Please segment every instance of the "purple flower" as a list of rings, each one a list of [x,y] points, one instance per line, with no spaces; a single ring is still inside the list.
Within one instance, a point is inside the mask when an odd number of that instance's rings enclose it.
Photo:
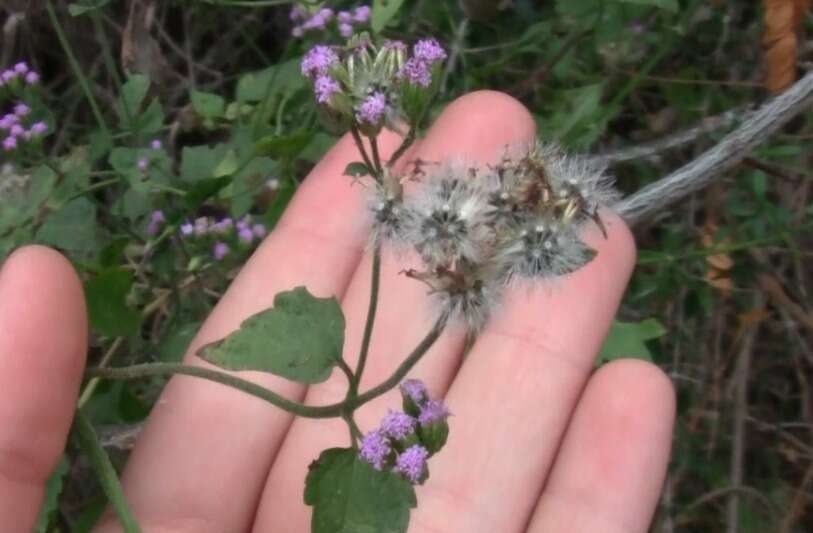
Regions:
[[[201,236],[207,234],[209,230],[209,221],[207,217],[200,217],[195,220],[194,231],[197,236]]]
[[[407,379],[402,382],[399,387],[402,394],[411,400],[415,405],[423,405],[424,402],[428,400],[428,393],[426,385],[422,381],[415,379]]]
[[[11,151],[17,148],[17,141],[16,137],[12,136],[7,136],[3,141],[3,149],[6,151]]]
[[[436,39],[425,39],[417,42],[413,47],[413,56],[418,59],[426,62],[430,64],[446,59],[446,53]]]
[[[146,157],[142,157],[137,160],[137,168],[142,172],[146,172],[147,169],[149,165],[149,161]]]
[[[265,226],[261,224],[256,224],[252,226],[252,231],[256,237],[261,239],[262,238],[267,234],[267,230]]]
[[[356,22],[361,23],[365,23],[369,20],[371,13],[370,7],[366,5],[362,5],[355,8],[353,14],[353,18]]]
[[[396,463],[395,470],[405,476],[411,483],[418,483],[424,474],[426,467],[426,461],[429,454],[426,448],[418,444],[414,444],[399,455]]]
[[[316,79],[314,85],[314,91],[316,95],[316,98],[319,103],[328,103],[333,95],[341,90],[340,85],[332,77],[325,75],[319,75]]]
[[[214,244],[213,251],[213,255],[216,261],[220,261],[228,254],[230,250],[228,246],[224,242],[218,241]]]
[[[317,13],[304,22],[301,27],[305,30],[312,30],[316,29],[320,30],[325,28],[325,26],[328,21],[321,13]]]
[[[393,439],[400,440],[405,438],[409,435],[414,432],[416,424],[416,420],[412,417],[403,412],[390,410],[387,415],[383,418],[381,425],[381,431],[386,435]]]
[[[155,139],[151,141],[150,146],[152,150],[161,150],[162,148],[162,141],[159,139]]]
[[[17,74],[14,70],[9,69],[1,73],[0,75],[0,79],[1,77],[4,82],[8,83],[15,79],[18,75]]]
[[[19,117],[13,114],[9,113],[0,118],[0,129],[9,130],[15,124],[19,123]]]
[[[38,83],[40,79],[39,73],[32,71],[25,76],[25,80],[28,85],[34,85]]]
[[[290,20],[295,22],[302,20],[307,16],[307,12],[299,5],[294,5],[290,11],[289,16]]]
[[[15,64],[13,68],[14,72],[19,75],[24,75],[28,73],[29,69],[28,65],[24,62],[20,62],[16,64]]]
[[[363,436],[359,452],[360,458],[370,464],[377,470],[382,470],[387,458],[391,452],[391,449],[389,441],[384,433],[378,430],[374,430]]]
[[[155,235],[163,224],[165,220],[165,216],[163,212],[159,210],[157,210],[152,213],[150,217],[150,221],[147,228],[147,235]]]
[[[350,12],[346,11],[339,11],[337,14],[337,21],[341,24],[352,24],[353,20],[353,16]]]
[[[249,244],[253,241],[254,235],[250,227],[241,227],[238,232],[238,237],[240,241]]]
[[[48,125],[43,121],[39,121],[35,123],[30,127],[30,133],[35,136],[40,136],[46,133],[48,129]]]
[[[409,82],[422,87],[428,87],[431,83],[431,73],[429,67],[426,62],[425,62],[413,57],[408,60],[403,66],[399,73],[400,76],[406,78]]]
[[[189,221],[185,221],[180,227],[180,232],[182,236],[189,236],[193,233],[195,229],[194,225],[190,222]]]
[[[386,99],[383,93],[379,92],[375,92],[367,97],[360,106],[356,114],[356,117],[359,122],[371,124],[376,124],[380,122],[386,110],[387,106]]]
[[[23,135],[25,131],[23,127],[19,124],[15,124],[11,126],[10,131],[10,135],[12,136],[19,137]]]
[[[234,227],[234,222],[232,218],[227,217],[217,222],[212,225],[211,229],[217,232],[222,234],[227,232]]]
[[[354,29],[352,24],[346,23],[339,23],[338,27],[340,35],[345,38],[349,38],[353,33]]]
[[[427,425],[439,421],[445,420],[450,414],[450,413],[446,405],[440,400],[430,400],[421,407],[421,411],[418,420],[421,425]]]
[[[19,103],[14,106],[14,114],[19,117],[25,117],[31,112],[31,108],[27,105],[23,103]]]
[[[301,71],[304,76],[312,78],[326,74],[332,65],[336,64],[340,60],[335,51],[329,47],[324,45],[316,45],[305,55],[301,63]]]

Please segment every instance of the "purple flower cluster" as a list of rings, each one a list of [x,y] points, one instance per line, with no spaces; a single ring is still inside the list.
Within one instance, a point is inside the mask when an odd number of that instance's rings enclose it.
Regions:
[[[356,118],[359,123],[365,123],[373,125],[380,123],[388,109],[388,105],[385,95],[379,91],[375,91],[364,99],[356,112]]]
[[[331,47],[324,45],[316,45],[305,55],[301,63],[301,71],[303,75],[313,80],[321,76],[326,76],[332,66],[338,63],[339,59],[338,55]]]
[[[401,77],[416,85],[423,87],[428,87],[431,83],[431,71],[433,66],[447,57],[445,50],[441,47],[437,40],[431,38],[418,41],[413,47],[413,53],[411,58],[406,61],[400,72]]]
[[[29,117],[32,111],[29,106],[19,101],[14,107],[12,111],[0,117],[0,137],[3,137],[2,146],[4,151],[12,151],[18,148],[22,143],[36,140],[42,137],[48,131],[48,125],[42,121],[30,122]]]
[[[34,85],[38,83],[40,79],[40,75],[29,67],[26,62],[18,62],[17,64],[1,72],[0,73],[0,87],[7,85],[9,85],[16,80],[21,80],[30,85]]]
[[[438,450],[439,446],[433,448],[431,442],[422,439],[421,427],[431,431],[430,425],[444,421],[449,415],[449,410],[442,401],[430,399],[425,384],[418,380],[410,379],[401,383],[400,388],[403,397],[411,402],[419,416],[412,416],[406,412],[390,410],[377,428],[363,436],[359,450],[359,457],[377,470],[391,470],[402,475],[413,484],[422,483],[425,478],[427,463],[431,449]]]
[[[309,31],[322,31],[327,29],[329,23],[335,20],[340,34],[346,38],[351,37],[357,24],[366,24],[369,20],[371,13],[370,6],[362,5],[348,11],[340,11],[336,14],[331,8],[322,8],[314,13],[310,13],[300,6],[296,5],[291,10],[289,16],[294,25],[291,32],[292,36],[299,38]]]
[[[147,234],[151,236],[156,235],[160,229],[164,224],[166,219],[164,214],[162,210],[157,210],[150,214],[149,222],[147,228]]]
[[[267,233],[266,227],[259,223],[252,223],[251,217],[248,215],[236,221],[229,216],[218,220],[208,217],[200,217],[192,221],[187,220],[180,225],[179,232],[182,238],[199,239],[209,238],[214,239],[212,250],[212,256],[219,262],[229,254],[231,248],[225,241],[235,242],[240,245],[247,246],[252,244],[255,240],[262,239]]]
[[[314,90],[318,103],[328,103],[333,95],[341,90],[340,84],[328,75],[319,75],[314,82]]]

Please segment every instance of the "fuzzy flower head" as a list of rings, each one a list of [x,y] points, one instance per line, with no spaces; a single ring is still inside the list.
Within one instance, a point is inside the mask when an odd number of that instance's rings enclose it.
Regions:
[[[317,77],[314,83],[314,91],[316,95],[317,102],[324,104],[329,103],[332,96],[341,91],[340,85],[331,77],[325,74]]]
[[[445,50],[440,45],[437,40],[429,38],[418,41],[413,47],[413,57],[430,65],[431,65],[444,60],[447,56]]]
[[[377,470],[383,470],[386,462],[392,450],[389,440],[385,434],[379,430],[374,430],[363,436],[359,450],[359,454],[360,458],[368,463]]]
[[[380,124],[388,108],[386,97],[382,92],[374,92],[365,98],[361,103],[356,112],[356,118],[360,123],[372,125]]]
[[[430,400],[422,406],[418,419],[421,426],[426,426],[433,423],[445,421],[451,414],[445,403],[440,400]]]
[[[403,412],[390,410],[381,423],[380,430],[387,436],[396,440],[402,440],[414,432],[417,422],[414,418]]]
[[[412,57],[405,63],[400,72],[400,75],[411,83],[418,86],[426,88],[430,86],[432,80],[432,76],[430,66],[424,61],[419,60],[418,58]]]
[[[490,239],[487,223],[487,198],[477,181],[468,177],[465,172],[454,166],[443,169],[436,175],[429,175],[420,185],[415,193],[406,199],[405,203],[411,211],[410,226],[407,230],[407,237],[427,265],[431,267],[452,265],[458,261],[463,260],[476,264],[482,259],[484,250]]]
[[[220,261],[224,259],[228,254],[230,250],[227,244],[220,241],[218,241],[214,244],[212,253],[215,260]]]
[[[401,382],[399,389],[402,395],[412,401],[415,405],[420,406],[424,404],[429,398],[427,387],[423,382],[417,379],[408,379]]]
[[[305,55],[301,63],[301,71],[303,75],[311,79],[315,79],[319,76],[328,74],[330,68],[339,63],[339,58],[337,54],[331,47],[324,45],[316,45]]]
[[[419,444],[415,444],[402,452],[398,457],[395,468],[395,471],[401,474],[413,484],[418,484],[425,478],[427,467],[427,460],[429,453],[427,449]]]

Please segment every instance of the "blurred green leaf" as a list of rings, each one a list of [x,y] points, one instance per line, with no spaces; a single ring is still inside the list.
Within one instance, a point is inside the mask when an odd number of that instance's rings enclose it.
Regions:
[[[667,331],[659,321],[653,318],[649,318],[639,322],[628,322],[614,321],[598,357],[599,364],[622,358],[634,358],[652,361],[652,355],[645,342],[663,336]]]
[[[374,0],[373,4],[371,20],[371,27],[374,33],[380,33],[384,28],[393,18],[398,12],[402,6],[404,0]]]
[[[223,116],[225,109],[225,102],[224,98],[216,94],[193,90],[191,93],[191,101],[193,108],[197,114],[206,119],[215,119]]]
[[[311,141],[314,135],[313,131],[301,131],[288,135],[276,135],[264,137],[257,142],[255,152],[259,155],[268,156],[278,159],[294,159]]]
[[[194,182],[214,177],[213,174],[214,170],[224,159],[228,150],[228,146],[224,144],[218,144],[211,147],[206,145],[194,146],[185,146],[182,151],[181,156],[180,175],[181,181]]]
[[[680,8],[678,0],[615,0],[619,2],[642,5],[655,7],[663,9],[674,12],[677,12]]]
[[[140,316],[138,312],[130,308],[127,303],[127,297],[133,284],[133,276],[131,272],[121,269],[109,269],[90,279],[85,285],[85,294],[90,324],[96,332],[109,337],[128,336],[136,333],[140,324]]]
[[[112,0],[79,0],[68,5],[68,10],[69,14],[74,17],[82,15],[101,8],[108,4]]]
[[[294,59],[267,68],[263,70],[249,73],[242,76],[237,85],[235,99],[239,102],[259,102],[273,98],[280,94],[290,94],[305,87],[305,78],[301,75],[299,60]]]
[[[164,335],[162,340],[158,347],[158,356],[161,361],[168,362],[181,362],[192,340],[200,327],[200,322],[190,322],[188,323],[183,323],[172,329]]]
[[[101,240],[96,219],[96,207],[84,197],[80,197],[69,202],[55,212],[50,214],[37,232],[36,239],[39,243],[47,244],[66,251],[76,259],[89,260],[95,256],[101,244]]]
[[[407,531],[411,509],[417,505],[415,491],[410,483],[395,473],[387,471],[379,471],[360,459],[355,449],[332,448],[324,451],[309,467],[304,494],[305,503],[313,508],[311,533],[403,533]]]
[[[275,297],[273,307],[260,312],[243,321],[238,330],[221,340],[204,346],[198,353],[204,359],[227,370],[252,370],[268,372],[302,383],[311,384],[326,380],[342,355],[345,325],[344,316],[335,298],[317,298],[311,295],[304,286],[278,293]]]
[[[45,166],[35,168],[31,173],[15,172],[0,177],[0,234],[23,225],[32,219],[38,212],[43,203],[47,200],[53,189],[57,179],[56,174],[49,168]]]
[[[49,477],[46,483],[44,499],[34,529],[36,533],[47,533],[53,530],[50,528],[52,519],[59,506],[59,499],[64,483],[64,479],[69,470],[69,463],[66,456],[62,455],[54,470]]]
[[[164,114],[160,103],[156,97],[144,109],[144,104],[150,88],[150,80],[146,76],[138,74],[129,77],[122,87],[121,93],[115,105],[116,111],[119,117],[119,122],[122,129],[131,131],[145,136],[156,133],[163,126]]]

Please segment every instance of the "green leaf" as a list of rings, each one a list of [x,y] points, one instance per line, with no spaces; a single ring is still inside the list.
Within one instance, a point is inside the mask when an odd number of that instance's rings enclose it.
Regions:
[[[85,283],[85,293],[90,323],[93,329],[99,333],[109,337],[128,336],[136,333],[140,324],[140,314],[127,305],[127,298],[133,283],[133,276],[131,272],[121,269],[110,269],[103,272]]]
[[[0,177],[0,234],[21,227],[32,219],[39,212],[41,205],[49,198],[57,179],[56,174],[49,168],[44,165],[35,169],[29,174],[20,172],[19,175],[15,174]]]
[[[49,529],[51,520],[59,504],[59,497],[62,491],[64,478],[69,470],[69,462],[64,454],[49,477],[46,483],[44,500],[34,528],[35,533],[46,533],[52,529]]]
[[[403,0],[374,0],[371,19],[371,28],[376,33],[380,33],[383,28],[390,22],[400,9],[403,3]]]
[[[181,362],[192,340],[199,329],[201,324],[198,322],[190,322],[181,324],[172,329],[164,335],[157,349],[158,359],[164,362]]]
[[[357,457],[357,452],[352,449],[334,448],[325,451],[309,467],[304,495],[305,504],[313,506],[311,533],[402,533],[407,531],[410,509],[417,505],[414,488],[405,479],[391,472],[379,471]]]
[[[66,204],[61,208],[48,216],[43,224],[39,229],[36,236],[36,241],[65,250],[79,259],[86,260],[93,258],[100,247],[100,237],[96,220],[96,207],[84,197],[80,197]]]
[[[291,94],[305,87],[305,79],[300,72],[300,60],[294,59],[267,68],[263,70],[249,73],[242,76],[237,85],[235,99],[239,102],[258,102],[275,97],[279,94]]]
[[[225,102],[224,98],[216,94],[193,90],[191,93],[191,101],[193,108],[197,114],[206,119],[213,119],[220,118],[223,114],[225,110]]]
[[[187,195],[183,197],[184,204],[192,210],[196,209],[211,197],[215,195],[230,184],[233,179],[229,176],[203,179],[194,184],[186,190]]]
[[[150,184],[162,184],[167,185],[171,183],[171,162],[167,153],[162,150],[157,150],[123,147],[117,147],[112,150],[108,159],[111,166],[128,181],[132,189],[141,192],[149,192],[154,189]],[[138,166],[138,161],[142,158],[148,159],[149,165],[146,172],[141,171]]]
[[[213,171],[226,156],[228,148],[225,144],[218,144],[212,147],[204,145],[196,146],[185,146],[182,151],[181,156],[180,174],[181,180],[189,182],[195,182],[213,177]]]
[[[627,3],[650,6],[659,8],[670,11],[675,12],[679,11],[680,7],[678,1],[679,0],[616,0],[623,3]]]
[[[662,324],[652,317],[639,322],[626,322],[614,321],[614,322],[598,357],[599,364],[622,358],[634,358],[652,361],[652,354],[646,345],[646,341],[658,338],[664,335],[667,331]]]
[[[268,156],[278,159],[293,159],[308,145],[313,137],[314,132],[310,131],[300,131],[289,135],[280,136],[276,135],[264,137],[258,141],[255,147],[255,152],[257,155]]]
[[[216,178],[220,178],[232,175],[240,168],[240,162],[238,158],[236,150],[231,149],[226,152],[225,157],[218,163],[213,172],[213,176]]]
[[[153,99],[142,112],[150,86],[150,81],[148,77],[139,74],[131,76],[122,87],[120,96],[115,105],[121,128],[137,132],[146,136],[160,130],[163,124],[164,114],[158,99]]]
[[[68,11],[70,15],[76,17],[96,10],[108,4],[112,0],[79,0],[79,1],[69,4]]]
[[[361,177],[372,174],[371,173],[367,165],[361,162],[350,162],[346,167],[344,171],[343,175],[354,177]]]
[[[313,384],[326,380],[342,354],[344,341],[345,319],[336,298],[317,298],[311,295],[304,286],[278,293],[274,300],[274,306],[246,319],[237,330],[224,339],[203,347],[198,353],[202,358],[227,370],[253,370],[269,372],[302,383]]]

